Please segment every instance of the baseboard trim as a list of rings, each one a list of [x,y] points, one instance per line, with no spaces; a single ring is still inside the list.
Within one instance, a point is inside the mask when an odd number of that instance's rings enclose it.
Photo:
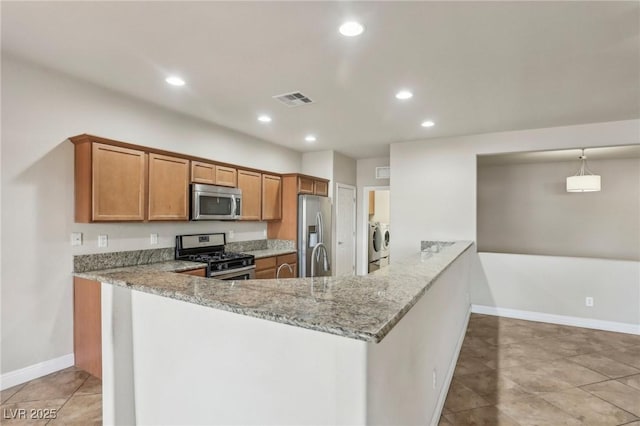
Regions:
[[[455,351],[455,356],[452,358],[438,398],[435,411],[430,424],[434,426],[438,425],[444,406],[448,392],[454,373],[457,362],[467,330],[472,308],[470,305],[463,325],[460,333]]]
[[[29,381],[66,368],[73,366],[75,362],[74,355],[73,353],[45,361],[17,370],[12,371],[5,373],[0,376],[0,390],[4,390]]]
[[[511,318],[564,325],[631,334],[640,335],[640,325],[609,321],[544,313],[481,305],[471,305],[471,312],[481,314]]]

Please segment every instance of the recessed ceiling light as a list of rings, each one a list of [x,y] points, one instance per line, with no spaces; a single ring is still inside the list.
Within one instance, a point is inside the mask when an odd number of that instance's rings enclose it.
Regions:
[[[312,135],[308,135],[305,137],[305,141],[310,142],[315,142],[317,140],[316,136]]]
[[[165,79],[165,81],[169,84],[175,86],[183,86],[186,84],[184,80],[182,78],[175,76],[170,76]]]
[[[428,120],[421,123],[422,128],[423,127],[432,127],[436,124],[432,121]]]
[[[262,115],[258,116],[258,121],[265,123],[268,123],[272,121],[271,117],[267,115]]]
[[[397,93],[396,94],[395,96],[397,99],[404,100],[412,98],[413,95],[412,92],[411,92],[407,90],[402,90]]]
[[[349,21],[344,23],[339,27],[339,31],[342,35],[350,37],[357,36],[363,33],[364,27],[359,23],[355,21]]]

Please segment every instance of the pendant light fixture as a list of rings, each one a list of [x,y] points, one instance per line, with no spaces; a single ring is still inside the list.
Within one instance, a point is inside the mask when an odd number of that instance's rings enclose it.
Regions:
[[[582,149],[582,155],[578,158],[582,161],[579,169],[575,175],[566,178],[566,188],[567,192],[596,192],[601,190],[601,176],[592,173],[587,166],[586,161],[586,157],[584,153],[584,149]]]

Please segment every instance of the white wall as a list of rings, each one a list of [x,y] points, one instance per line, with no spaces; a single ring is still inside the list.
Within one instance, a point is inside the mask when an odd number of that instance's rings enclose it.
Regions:
[[[107,233],[110,239],[108,251],[172,246],[176,233],[236,230],[235,240],[264,238],[265,224],[231,224],[214,222],[175,224],[73,224],[73,147],[66,137],[86,133],[147,146],[283,173],[300,171],[301,154],[200,120],[193,119],[39,67],[2,54],[2,258],[1,321],[2,373],[72,353],[72,255],[97,251],[97,233]],[[85,245],[73,251],[68,241],[71,231],[84,232]],[[150,232],[160,232],[160,245],[150,246],[148,241]]]
[[[391,220],[393,231],[393,254],[402,257],[419,249],[420,240],[476,240],[476,155],[510,152],[636,144],[640,143],[640,120],[625,121],[455,137],[392,144],[390,161],[393,180],[391,191]],[[544,275],[535,270],[522,269],[522,273],[530,275],[532,280],[511,282],[511,290],[515,299],[504,300],[501,287],[492,285],[506,275],[498,268],[495,274],[485,277],[476,277],[477,286],[485,279],[489,279],[489,294],[482,299],[483,303],[506,303],[500,307],[518,309],[515,302],[531,292],[542,294],[545,290]],[[635,312],[636,318],[640,318],[637,295],[640,284],[640,276],[622,275],[626,277],[625,283],[617,283],[617,290],[630,297],[623,301]],[[531,310],[562,315],[572,315],[565,305],[573,302],[566,300],[561,303],[540,296],[537,304],[529,306]],[[562,258],[552,266],[563,276],[571,277],[569,262]],[[555,282],[556,286],[573,286],[579,279],[574,277],[571,282]],[[559,293],[553,297],[570,297],[572,301],[582,295]],[[593,311],[588,311],[581,314],[591,316]]]
[[[390,166],[390,158],[379,158],[361,159],[357,160],[357,236],[356,240],[358,247],[356,261],[356,271],[360,274],[364,274],[368,273],[367,268],[368,262],[366,245],[366,241],[368,237],[368,211],[362,211],[364,204],[364,197],[368,197],[368,191],[366,194],[363,188],[376,186],[381,187],[389,187],[390,183],[390,179],[376,179],[375,174],[376,167]],[[395,242],[391,242],[391,246],[395,247]],[[392,235],[392,240],[396,237]]]

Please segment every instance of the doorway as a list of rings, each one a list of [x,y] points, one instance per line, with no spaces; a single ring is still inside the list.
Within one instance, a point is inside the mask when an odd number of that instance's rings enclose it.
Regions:
[[[387,186],[372,186],[363,188],[361,213],[359,215],[361,237],[359,241],[359,247],[358,274],[365,275],[387,265],[390,259],[390,247],[391,235],[389,223],[390,223],[390,188]]]
[[[356,187],[349,185],[336,183],[335,202],[335,222],[336,226],[335,263],[335,276],[355,275],[356,253]]]

